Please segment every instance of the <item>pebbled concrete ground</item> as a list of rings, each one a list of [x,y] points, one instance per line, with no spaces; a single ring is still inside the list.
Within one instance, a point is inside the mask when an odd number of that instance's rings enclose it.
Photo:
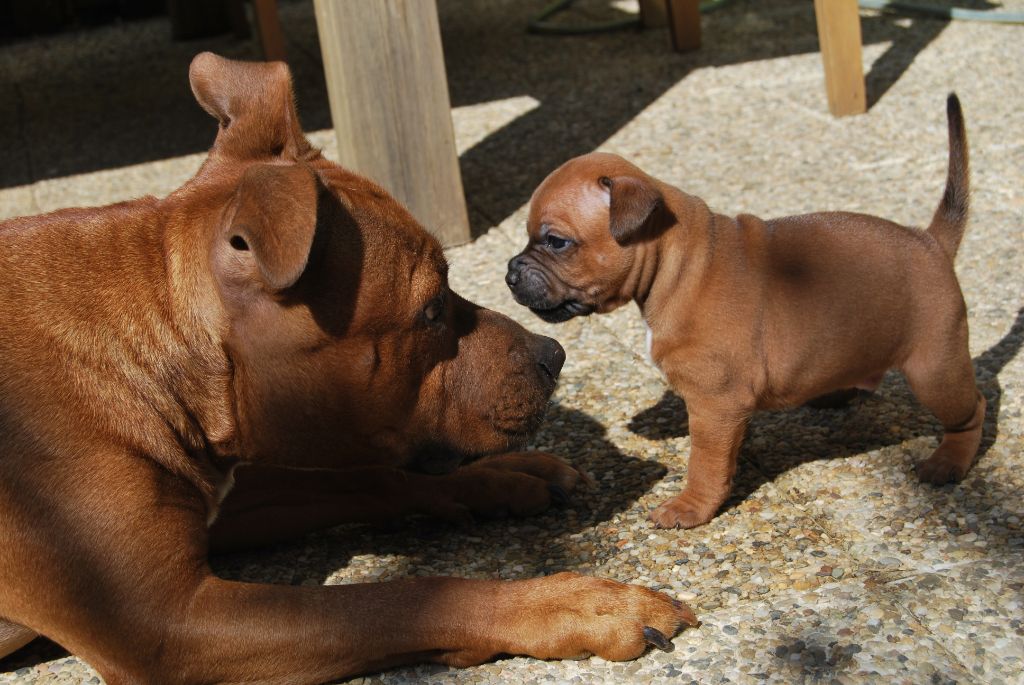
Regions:
[[[519,578],[569,569],[645,584],[672,592],[693,604],[704,624],[677,637],[674,653],[651,653],[635,662],[546,662],[516,658],[461,671],[425,666],[365,678],[372,683],[581,682],[1024,683],[1024,565],[1022,433],[1024,314],[1024,27],[862,14],[870,108],[866,115],[834,120],[826,109],[812,4],[801,0],[740,0],[704,18],[704,49],[684,56],[671,53],[666,30],[558,38],[527,35],[522,28],[542,1],[439,1],[463,176],[477,241],[449,251],[454,288],[562,341],[569,356],[549,417],[534,442],[584,468],[599,484],[566,507],[532,519],[484,522],[466,532],[419,520],[399,529],[338,528],[264,551],[217,558],[218,571],[235,578],[296,584],[383,580],[411,574]],[[978,381],[990,405],[982,456],[963,484],[935,489],[915,482],[913,464],[934,449],[940,428],[895,374],[876,393],[843,410],[802,409],[756,416],[744,445],[736,490],[718,519],[693,531],[656,531],[645,521],[648,510],[683,487],[689,448],[684,406],[642,357],[643,327],[635,308],[552,327],[513,304],[503,283],[504,263],[522,246],[525,205],[534,186],[564,159],[597,148],[620,152],[648,171],[702,197],[718,211],[769,216],[823,209],[866,211],[918,226],[927,222],[942,193],[946,160],[944,97],[954,89],[963,100],[972,147],[973,217],[956,263],[968,305]],[[169,192],[195,171],[214,132],[213,122],[191,101],[186,75],[189,58],[203,48],[240,58],[256,57],[253,45],[224,38],[171,44],[166,21],[148,20],[0,46],[0,217]],[[310,2],[281,3],[303,123],[330,156],[334,146]],[[89,682],[95,673],[54,646],[39,641],[0,663],[0,683]],[[581,0],[570,19],[608,18],[634,9],[627,3]]]

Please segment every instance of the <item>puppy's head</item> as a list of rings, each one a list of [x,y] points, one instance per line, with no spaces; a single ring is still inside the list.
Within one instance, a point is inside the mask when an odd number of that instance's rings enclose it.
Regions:
[[[550,174],[535,191],[531,200],[526,248],[509,262],[506,282],[517,302],[528,307],[547,322],[561,322],[576,316],[610,311],[632,298],[629,286],[638,247],[656,236],[666,225],[667,213],[659,183],[619,156],[606,153],[592,153],[571,160]]]
[[[295,112],[288,71],[283,65],[247,64],[202,54],[192,66],[192,84],[200,103],[220,120],[221,128],[208,161],[184,194],[211,198],[206,251],[225,321],[218,335],[231,364],[230,391],[240,456],[251,461],[279,461],[296,466],[413,466],[433,473],[451,469],[467,458],[517,447],[538,427],[565,356],[555,340],[531,334],[510,319],[467,302],[449,288],[446,262],[440,244],[379,186],[321,157],[303,138]]]

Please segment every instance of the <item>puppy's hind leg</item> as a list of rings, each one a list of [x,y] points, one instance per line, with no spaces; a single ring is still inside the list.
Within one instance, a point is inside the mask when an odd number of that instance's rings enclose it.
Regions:
[[[944,435],[940,444],[930,457],[918,464],[917,473],[921,481],[939,485],[962,480],[972,465],[981,443],[986,402],[976,386],[973,366],[968,352],[966,323],[956,336],[954,345],[949,345],[950,339],[943,340],[947,344],[940,349],[934,344],[927,350],[916,351],[902,368],[915,395],[922,404],[934,413],[944,427]]]

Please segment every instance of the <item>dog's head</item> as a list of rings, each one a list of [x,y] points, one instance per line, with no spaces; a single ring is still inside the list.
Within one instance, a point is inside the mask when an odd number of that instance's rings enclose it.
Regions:
[[[230,382],[241,458],[311,466],[358,465],[412,466],[435,472],[453,468],[464,458],[516,447],[538,427],[565,356],[555,340],[531,334],[512,320],[464,300],[449,288],[445,258],[439,243],[379,186],[322,158],[304,138],[295,112],[289,73],[283,64],[239,63],[206,54],[196,57],[189,75],[199,103],[221,122],[210,157],[192,185],[204,178],[226,189],[209,234],[209,267],[224,313],[223,347],[233,367]]]
[[[526,248],[509,262],[506,281],[517,302],[528,307],[547,322],[561,322],[576,316],[609,311],[629,301],[638,250],[670,223],[660,186],[655,180],[617,155],[605,153],[592,153],[568,161],[549,175],[535,191],[531,200],[527,229],[528,241]]]

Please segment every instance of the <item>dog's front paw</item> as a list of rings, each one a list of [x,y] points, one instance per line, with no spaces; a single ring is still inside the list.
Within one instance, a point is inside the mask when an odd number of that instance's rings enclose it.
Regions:
[[[712,520],[717,510],[717,506],[708,504],[687,491],[683,493],[666,501],[651,512],[649,518],[658,528],[691,528],[705,524]]]
[[[466,513],[491,518],[509,516],[529,516],[538,514],[552,506],[567,504],[572,493],[581,485],[592,483],[587,476],[559,458],[543,452],[516,452],[487,457],[443,477],[443,486],[433,495],[440,510]]]
[[[583,658],[594,654],[608,660],[620,661],[638,658],[650,645],[667,652],[674,648],[671,640],[684,625],[697,626],[698,622],[692,610],[684,604],[663,593],[635,585],[564,572],[528,581],[531,591],[511,606],[515,622],[520,622],[522,630],[509,630],[510,634],[523,635],[526,643],[506,645],[507,652],[515,654],[525,654],[544,659]]]

